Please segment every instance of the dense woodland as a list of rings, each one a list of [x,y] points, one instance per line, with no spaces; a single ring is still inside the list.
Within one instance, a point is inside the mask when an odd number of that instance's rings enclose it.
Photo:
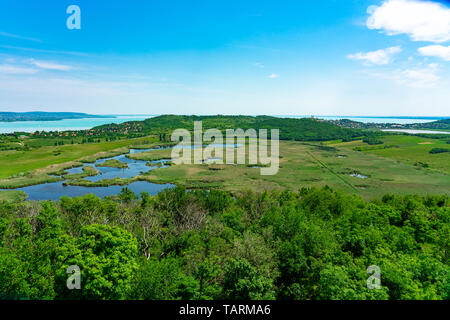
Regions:
[[[188,190],[178,187],[153,196],[143,193],[139,198],[126,188],[117,196],[103,200],[90,194],[77,198],[62,197],[59,202],[24,202],[12,204],[0,203],[0,296],[5,299],[261,299],[448,299],[450,291],[450,202],[447,196],[407,196],[387,195],[378,200],[367,202],[354,195],[346,195],[329,189],[302,189],[298,192],[278,191],[255,193],[250,191],[234,194],[216,190]],[[81,270],[81,290],[68,290],[66,285],[68,265],[78,265]],[[381,269],[381,289],[368,289],[366,268],[375,264]]]
[[[142,134],[158,134],[162,132],[171,132],[176,129],[181,128],[193,131],[194,121],[202,121],[203,130],[214,128],[224,131],[231,128],[236,129],[240,128],[246,130],[251,128],[256,130],[263,129],[280,129],[280,140],[317,141],[321,141],[338,139],[349,140],[365,135],[359,130],[343,128],[325,121],[307,118],[298,119],[292,118],[282,118],[267,116],[226,116],[222,115],[212,116],[192,116],[164,115],[140,121],[120,124],[111,124],[100,126],[93,129],[98,130],[102,130],[105,132],[119,132],[125,128],[129,128],[128,133],[139,132]]]

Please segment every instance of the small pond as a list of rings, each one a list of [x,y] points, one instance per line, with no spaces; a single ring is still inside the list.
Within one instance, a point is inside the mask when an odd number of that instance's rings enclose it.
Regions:
[[[359,173],[354,173],[350,174],[350,176],[355,177],[362,179],[366,179],[369,177],[364,175],[363,175]]]

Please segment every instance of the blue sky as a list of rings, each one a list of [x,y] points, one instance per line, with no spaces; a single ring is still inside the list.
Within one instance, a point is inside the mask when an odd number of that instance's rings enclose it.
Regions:
[[[71,111],[104,114],[118,113],[163,114],[262,114],[285,115],[360,115],[449,116],[450,44],[450,9],[447,1],[392,0],[244,1],[197,0],[147,1],[87,0],[75,1],[0,0],[0,111]],[[70,30],[66,27],[67,7],[74,4],[81,8],[81,30]]]

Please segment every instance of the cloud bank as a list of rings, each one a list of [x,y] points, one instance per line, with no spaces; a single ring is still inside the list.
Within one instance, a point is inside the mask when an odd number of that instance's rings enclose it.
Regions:
[[[436,2],[412,0],[387,0],[380,6],[372,6],[367,9],[370,16],[367,21],[367,28],[379,30],[389,35],[407,34],[412,41],[424,41],[438,43],[446,42],[450,40],[450,9],[441,4]]]
[[[402,51],[401,47],[397,46],[385,49],[382,49],[370,52],[365,53],[359,52],[360,53],[351,54],[347,56],[350,59],[363,61],[367,65],[386,65],[392,62],[394,55],[399,53]]]
[[[429,45],[431,46],[422,47],[418,49],[419,53],[424,56],[435,57],[442,59],[446,61],[450,61],[450,46],[434,45]]]

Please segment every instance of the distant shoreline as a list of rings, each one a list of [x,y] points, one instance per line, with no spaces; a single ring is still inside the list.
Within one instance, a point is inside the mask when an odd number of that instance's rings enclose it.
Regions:
[[[159,116],[159,114],[95,114],[72,112],[43,112],[39,111],[25,112],[8,112],[0,111],[0,122],[38,121],[55,121],[69,119],[107,118],[112,118],[128,116],[135,117],[143,117],[148,116],[150,117]],[[373,116],[351,115],[277,115],[263,114],[269,116],[283,118],[308,118],[339,119],[390,119],[413,120],[430,120],[428,121],[449,119],[450,116]],[[199,116],[203,116],[205,114],[198,114]],[[262,116],[256,114],[251,116]]]
[[[86,130],[104,124],[115,123],[117,124],[130,121],[141,121],[153,117],[150,115],[141,115],[137,116],[129,115],[128,116],[122,115],[103,115],[102,117],[82,118],[65,119],[52,121],[28,121],[0,122],[0,134],[8,134],[16,132],[22,132],[29,133],[39,131],[59,131],[82,130]]]
[[[112,114],[92,115],[79,113],[77,114],[84,117],[67,119],[37,120],[31,120],[25,121],[21,120],[13,121],[0,121],[0,134],[7,134],[17,132],[22,132],[29,133],[39,131],[57,131],[86,130],[101,125],[113,123],[119,124],[124,122],[135,121],[142,121],[157,116],[154,114]],[[389,129],[390,126],[381,125],[384,123],[400,124],[402,129],[412,129],[403,126],[414,123],[422,124],[442,119],[446,119],[450,117],[390,117],[386,116],[380,117],[366,116],[325,116],[315,115],[314,118],[337,122],[341,119],[347,119],[360,122],[362,127],[366,127],[370,123],[375,127],[382,129]],[[272,117],[287,118],[311,118],[312,116],[303,115],[289,116],[272,115]]]
[[[450,134],[450,131],[429,130],[419,129],[416,130],[412,129],[383,129],[380,131],[387,132],[392,132],[414,134]]]
[[[0,112],[0,122],[10,122],[33,121],[57,121],[69,119],[79,119],[102,118],[116,118],[112,115],[96,115],[84,113],[60,112],[47,112],[35,111],[33,112]]]

